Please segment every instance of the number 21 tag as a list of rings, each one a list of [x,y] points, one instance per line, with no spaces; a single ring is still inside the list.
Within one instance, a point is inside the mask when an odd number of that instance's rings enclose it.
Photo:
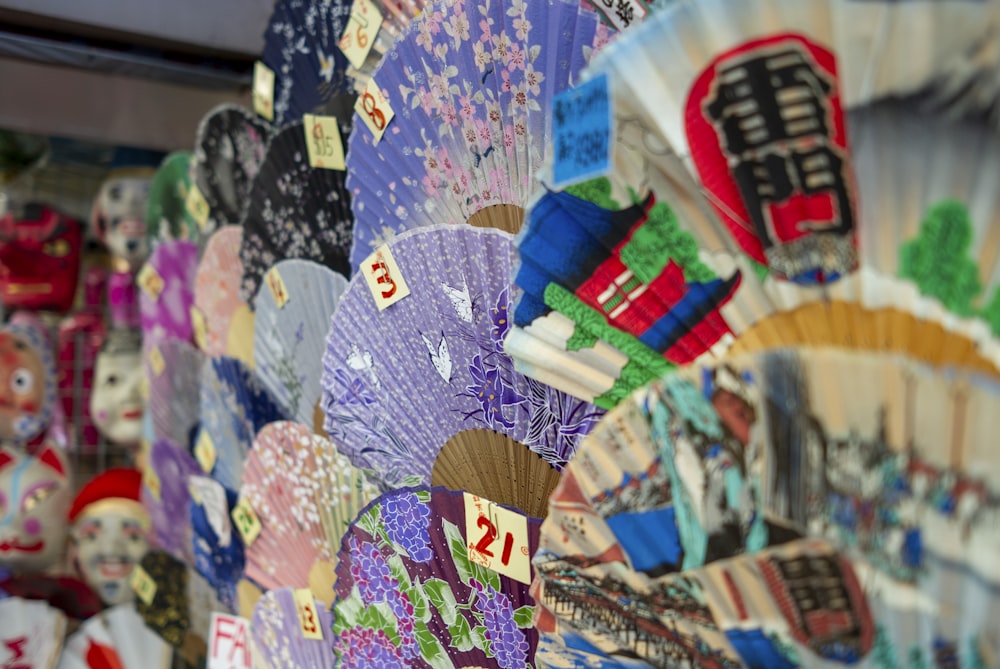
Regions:
[[[368,81],[363,93],[356,99],[355,109],[374,136],[374,144],[378,143],[382,137],[386,128],[394,116],[394,112],[375,82],[374,77]]]
[[[527,517],[518,513],[499,506],[492,502],[466,492],[464,496],[466,523],[466,541],[471,561],[523,583],[531,584],[530,561],[530,552],[528,542]]]

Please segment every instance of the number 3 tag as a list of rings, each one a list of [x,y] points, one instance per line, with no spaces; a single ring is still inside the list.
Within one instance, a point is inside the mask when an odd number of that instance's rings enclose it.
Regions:
[[[499,506],[492,502],[466,492],[464,496],[466,523],[466,540],[470,561],[526,584],[531,584],[530,561],[530,551],[528,543],[527,517],[518,513]]]
[[[378,143],[382,137],[386,128],[394,116],[394,112],[376,84],[373,77],[368,82],[363,93],[356,99],[355,110],[372,133],[374,137],[374,144]]]
[[[323,636],[318,617],[312,592],[308,589],[294,589],[293,594],[301,630],[304,638],[322,640]]]

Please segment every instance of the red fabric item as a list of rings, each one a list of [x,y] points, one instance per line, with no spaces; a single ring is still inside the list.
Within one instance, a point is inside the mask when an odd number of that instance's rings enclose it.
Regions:
[[[86,507],[96,502],[107,499],[122,499],[141,502],[142,473],[137,469],[131,468],[112,468],[95,477],[83,487],[71,505],[68,518],[71,524],[77,518]]]
[[[52,310],[64,313],[71,308],[75,298],[81,263],[82,235],[82,223],[43,205],[27,205],[23,219],[17,220],[11,212],[0,218],[0,297],[6,309]]]

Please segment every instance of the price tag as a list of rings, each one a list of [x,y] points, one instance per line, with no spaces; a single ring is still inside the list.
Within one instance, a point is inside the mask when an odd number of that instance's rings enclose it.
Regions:
[[[265,281],[267,284],[276,304],[279,309],[284,307],[291,298],[287,290],[277,267],[272,267],[265,276]]]
[[[274,117],[273,97],[274,95],[275,73],[262,62],[257,60],[254,67],[253,84],[253,99],[254,109],[257,114],[269,121],[273,121]]]
[[[339,43],[339,47],[354,68],[361,69],[365,62],[374,42],[376,36],[383,22],[383,17],[377,7],[369,0],[354,0],[351,11],[349,22]]]
[[[492,502],[466,492],[464,496],[466,523],[466,540],[470,560],[487,568],[526,584],[531,584],[530,561],[530,554],[526,516],[499,506]]]
[[[203,195],[197,185],[192,183],[188,189],[185,201],[186,208],[188,212],[193,218],[200,229],[204,232],[209,218],[210,210],[209,206]]]
[[[625,30],[631,26],[641,22],[645,19],[649,11],[647,4],[641,0],[590,0],[590,4],[594,6],[609,24],[619,31]]]
[[[207,347],[207,324],[205,316],[197,306],[193,305],[190,308],[190,315],[194,333],[195,342],[198,347],[204,351]]]
[[[194,449],[194,455],[205,473],[211,473],[217,458],[217,452],[212,439],[207,430],[202,429]]]
[[[152,577],[138,564],[133,567],[130,579],[130,583],[137,596],[147,605],[151,605],[155,597],[157,586]]]
[[[303,125],[308,152],[310,165],[314,167],[344,171],[346,166],[341,136],[337,121],[335,117],[306,114],[303,118]]]
[[[150,367],[156,377],[159,377],[163,372],[165,368],[165,362],[162,353],[157,345],[153,345],[149,352],[148,357]]]
[[[164,281],[162,277],[152,265],[147,263],[142,268],[137,276],[137,281],[141,289],[153,302],[157,302],[164,288]]]
[[[156,471],[150,466],[146,466],[143,471],[143,482],[145,486],[155,498],[157,500],[161,500],[162,486],[161,481]]]
[[[379,142],[393,117],[394,113],[392,109],[375,82],[374,77],[368,81],[363,93],[356,99],[355,109],[374,136],[374,145]]]
[[[258,518],[252,507],[245,498],[240,498],[231,513],[232,519],[243,539],[245,545],[249,547],[260,534],[262,527]]]
[[[293,595],[299,619],[300,627],[304,638],[310,639],[323,640],[323,635],[320,626],[319,619],[315,605],[315,601],[311,590],[306,588],[302,589],[294,589]]]
[[[609,171],[612,161],[612,115],[606,75],[601,75],[579,86],[568,89],[556,95],[553,101],[552,119],[554,156],[553,161],[553,187],[558,188],[600,176]]]
[[[387,245],[383,245],[365,260],[361,266],[364,276],[378,308],[381,311],[409,295],[410,291]]]
[[[250,625],[247,619],[237,616],[217,612],[213,612],[209,629],[207,669],[252,669],[250,645]]]

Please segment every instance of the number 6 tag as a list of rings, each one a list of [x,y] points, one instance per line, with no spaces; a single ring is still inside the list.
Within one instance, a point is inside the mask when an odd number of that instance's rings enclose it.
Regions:
[[[374,77],[368,81],[363,93],[356,99],[355,110],[372,133],[374,137],[374,144],[378,143],[382,137],[386,128],[394,116],[394,112],[375,82]]]
[[[518,513],[499,506],[492,502],[466,492],[464,496],[466,524],[466,541],[470,561],[526,584],[531,584],[530,550],[528,543],[527,517]]]

